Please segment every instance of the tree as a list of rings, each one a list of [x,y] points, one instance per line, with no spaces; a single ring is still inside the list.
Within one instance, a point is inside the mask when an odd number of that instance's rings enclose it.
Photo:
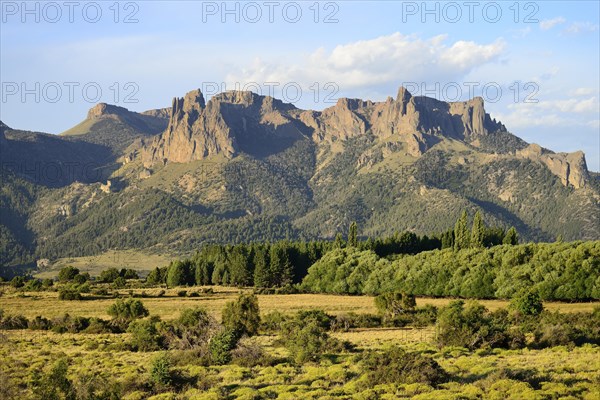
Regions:
[[[261,246],[256,249],[254,255],[254,286],[261,288],[272,287],[272,281],[270,273],[270,262],[269,253],[266,249]]]
[[[468,218],[466,210],[462,212],[462,213],[460,218],[456,221],[454,232],[454,236],[455,240],[454,245],[455,250],[459,250],[469,248],[469,243],[470,241],[468,229]]]
[[[151,285],[158,285],[162,284],[166,282],[166,277],[167,267],[163,267],[163,268],[156,267],[155,269],[150,272],[146,279],[146,283],[150,284]]]
[[[222,322],[226,329],[234,331],[241,337],[243,335],[252,336],[257,334],[260,324],[260,314],[258,300],[255,295],[241,294],[237,300],[226,303],[222,313]]]
[[[518,234],[515,228],[511,227],[507,232],[503,240],[503,244],[513,245],[517,245],[519,243]]]
[[[193,284],[193,280],[191,278],[191,272],[190,268],[192,263],[188,260],[182,261],[179,260],[172,262],[168,268],[166,281],[169,287],[190,285]]]
[[[334,247],[335,248],[343,248],[345,247],[345,243],[343,239],[342,234],[338,233],[335,238]]]
[[[272,281],[272,285],[282,287],[292,283],[293,273],[293,267],[290,262],[286,243],[278,243],[278,244],[271,246],[270,259],[270,273]]]
[[[210,285],[211,281],[211,277],[213,272],[212,267],[213,269],[212,263],[205,259],[200,259],[196,261],[195,274],[195,279],[196,285]]]
[[[60,282],[68,282],[72,280],[75,276],[79,274],[80,270],[76,268],[71,266],[68,266],[64,267],[59,271],[58,278]]]
[[[474,218],[471,235],[470,242],[471,247],[476,248],[481,248],[484,246],[485,230],[485,225],[482,218],[480,211],[477,211]]]
[[[247,286],[251,284],[252,273],[251,269],[250,256],[245,250],[243,246],[236,246],[231,253],[229,260],[229,268],[230,274],[229,283],[238,286]]]
[[[356,222],[352,222],[349,229],[348,240],[348,245],[351,247],[357,247],[358,245],[357,232],[357,226]]]
[[[449,248],[453,248],[454,246],[454,230],[450,230],[443,233],[441,239],[441,248],[444,249]]]

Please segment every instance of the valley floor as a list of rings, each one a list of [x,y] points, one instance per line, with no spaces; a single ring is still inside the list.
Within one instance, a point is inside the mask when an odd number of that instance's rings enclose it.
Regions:
[[[570,348],[562,346],[540,350],[524,349],[517,350],[485,349],[473,351],[451,347],[438,348],[434,343],[435,329],[431,326],[424,328],[364,328],[332,333],[333,337],[353,343],[356,351],[325,355],[320,361],[296,365],[287,360],[287,350],[277,345],[275,336],[263,334],[251,339],[261,345],[274,362],[267,365],[247,367],[232,364],[208,367],[199,365],[185,351],[170,351],[173,367],[180,379],[174,383],[177,389],[166,389],[160,393],[144,391],[142,382],[148,382],[151,362],[159,352],[135,352],[124,349],[130,334],[59,334],[49,331],[13,330],[0,332],[0,384],[10,384],[14,392],[0,390],[0,398],[29,398],[27,383],[33,375],[61,357],[69,359],[69,376],[76,382],[116,379],[126,393],[124,399],[309,399],[314,398],[373,399],[600,399],[600,346],[591,345]],[[434,358],[451,376],[449,382],[434,386],[423,384],[388,384],[367,388],[363,387],[358,355],[360,350],[385,348],[393,344],[400,345],[407,350],[420,352]],[[77,301],[59,301],[55,292],[5,293],[0,299],[0,307],[7,314],[22,314],[30,319],[40,314],[50,319],[68,312],[72,315],[107,318],[106,309],[115,299],[100,298]],[[201,288],[176,288],[167,290],[161,297],[155,297],[161,289],[134,289],[132,293],[146,297],[141,299],[152,315],[159,315],[164,321],[176,318],[182,308],[201,306],[218,318],[225,303],[236,298],[240,291],[230,288],[215,288],[215,294],[200,293],[198,297],[177,297],[177,291],[195,291]],[[261,314],[276,310],[289,314],[300,309],[319,308],[329,313],[372,313],[376,311],[372,296],[294,295],[258,295]],[[599,303],[545,303],[546,308],[563,312],[589,311]],[[419,298],[418,305],[446,306],[448,299]],[[508,305],[506,301],[480,301],[488,308],[495,309]],[[129,290],[122,290],[123,295],[131,294]]]

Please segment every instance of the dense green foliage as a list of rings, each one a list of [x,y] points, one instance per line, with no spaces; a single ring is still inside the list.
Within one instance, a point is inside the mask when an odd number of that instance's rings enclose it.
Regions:
[[[449,249],[426,252],[389,259],[377,257],[371,250],[343,249],[332,250],[310,268],[302,284],[303,289],[314,292],[329,293],[374,294],[396,291],[403,291],[417,295],[442,296],[456,296],[468,298],[510,298],[524,289],[535,289],[543,299],[583,300],[600,298],[600,241],[590,242],[550,243],[496,246],[488,249],[468,249],[457,251]]]

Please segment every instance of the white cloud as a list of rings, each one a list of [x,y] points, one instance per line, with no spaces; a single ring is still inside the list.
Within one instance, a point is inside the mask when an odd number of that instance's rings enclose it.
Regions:
[[[541,30],[547,30],[551,29],[555,26],[563,23],[566,22],[565,18],[561,17],[556,17],[556,18],[545,20],[540,21],[539,25]]]
[[[600,105],[596,97],[591,97],[583,100],[579,99],[545,100],[534,103],[522,103],[508,104],[506,113],[494,113],[494,116],[511,129],[528,127],[547,126],[581,126],[594,127],[598,120],[589,120],[581,117],[581,114],[591,113],[597,115]]]
[[[594,89],[585,87],[581,87],[571,91],[569,94],[572,96],[586,96],[590,95],[594,93]]]
[[[590,22],[575,22],[571,24],[562,32],[569,34],[575,34],[593,32],[598,31],[599,27],[599,25],[598,24],[594,24]]]
[[[531,32],[532,31],[530,26],[527,26],[527,27],[520,29],[514,29],[509,32],[512,32],[513,33],[512,37],[517,39],[521,39],[524,38],[530,34]]]
[[[339,45],[330,51],[320,47],[299,62],[268,61],[257,58],[250,67],[229,73],[227,80],[233,82],[297,82],[303,85],[309,85],[315,82],[336,82],[342,89],[357,88],[365,88],[398,82],[447,82],[461,78],[474,69],[498,59],[505,47],[505,41],[500,38],[490,44],[481,44],[470,41],[458,41],[448,44],[446,35],[438,35],[425,40],[413,35],[403,35],[398,32],[386,36]]]

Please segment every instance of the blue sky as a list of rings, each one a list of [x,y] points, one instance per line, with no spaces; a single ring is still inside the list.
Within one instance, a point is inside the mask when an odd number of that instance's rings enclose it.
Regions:
[[[599,1],[493,2],[376,2],[348,1],[326,2],[196,2],[192,1],[78,2],[27,2],[1,1],[0,77],[2,82],[0,119],[13,128],[59,133],[81,121],[96,102],[114,103],[136,111],[169,106],[172,98],[201,87],[208,97],[218,89],[246,88],[294,102],[298,107],[324,109],[341,96],[384,100],[404,84],[415,94],[424,94],[444,100],[465,100],[473,95],[485,97],[487,111],[518,136],[556,151],[585,150],[589,169],[600,171],[600,40]]]

